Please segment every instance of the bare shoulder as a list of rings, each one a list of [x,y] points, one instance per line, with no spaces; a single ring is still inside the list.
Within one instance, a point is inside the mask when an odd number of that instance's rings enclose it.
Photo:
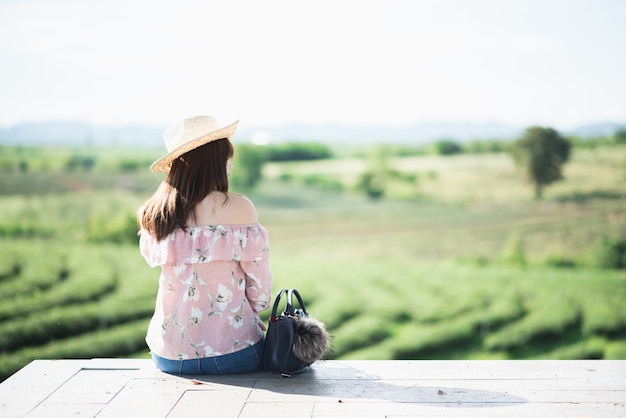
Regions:
[[[205,225],[228,224],[252,224],[258,222],[257,212],[253,203],[247,197],[238,194],[230,193],[226,196],[221,193],[212,193],[196,206],[193,216],[188,222],[189,225]]]
[[[229,213],[230,223],[237,224],[249,224],[258,222],[258,217],[255,206],[251,200],[242,195],[229,193],[229,201],[223,208],[223,210]]]

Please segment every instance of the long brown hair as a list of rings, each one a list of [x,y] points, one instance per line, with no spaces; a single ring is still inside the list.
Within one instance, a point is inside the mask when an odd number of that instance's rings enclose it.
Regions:
[[[166,237],[177,228],[185,228],[188,219],[196,205],[212,192],[216,191],[224,193],[224,204],[228,201],[227,191],[229,187],[227,170],[226,166],[229,159],[233,157],[234,151],[232,144],[228,139],[221,139],[205,144],[174,159],[167,177],[153,194],[138,211],[138,220],[140,227],[154,236],[159,241]]]

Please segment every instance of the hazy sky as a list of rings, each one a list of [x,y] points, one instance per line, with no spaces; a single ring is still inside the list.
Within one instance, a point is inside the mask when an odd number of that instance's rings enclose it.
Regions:
[[[0,0],[0,126],[7,127],[26,121],[79,120],[100,124],[168,124],[182,117],[206,112],[224,119],[240,118],[245,125],[269,125],[293,122],[321,123],[334,122],[351,125],[390,124],[397,126],[432,121],[495,122],[524,126],[537,123],[564,129],[591,122],[626,122],[626,0],[320,0],[312,1],[282,0],[250,1],[170,0]]]

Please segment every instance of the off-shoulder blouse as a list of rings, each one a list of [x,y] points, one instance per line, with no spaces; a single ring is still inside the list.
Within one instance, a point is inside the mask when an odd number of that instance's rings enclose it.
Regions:
[[[176,230],[159,242],[145,230],[140,234],[140,251],[151,267],[161,266],[161,272],[154,314],[149,324],[146,341],[151,351],[158,356],[169,359],[189,359],[222,355],[235,352],[257,343],[262,337],[264,328],[258,313],[270,307],[272,275],[269,266],[269,242],[267,230],[259,223],[247,224],[196,226]]]

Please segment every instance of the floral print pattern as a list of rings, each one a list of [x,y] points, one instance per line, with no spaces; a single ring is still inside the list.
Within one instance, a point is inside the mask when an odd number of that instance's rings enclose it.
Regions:
[[[155,311],[149,325],[146,341],[151,351],[161,357],[174,360],[216,356],[234,352],[253,345],[261,339],[264,327],[258,313],[269,308],[271,293],[271,273],[269,267],[269,242],[267,232],[260,223],[249,225],[217,225],[192,227],[177,230],[161,241],[157,241],[145,231],[141,231],[140,251],[150,266],[161,268]]]

